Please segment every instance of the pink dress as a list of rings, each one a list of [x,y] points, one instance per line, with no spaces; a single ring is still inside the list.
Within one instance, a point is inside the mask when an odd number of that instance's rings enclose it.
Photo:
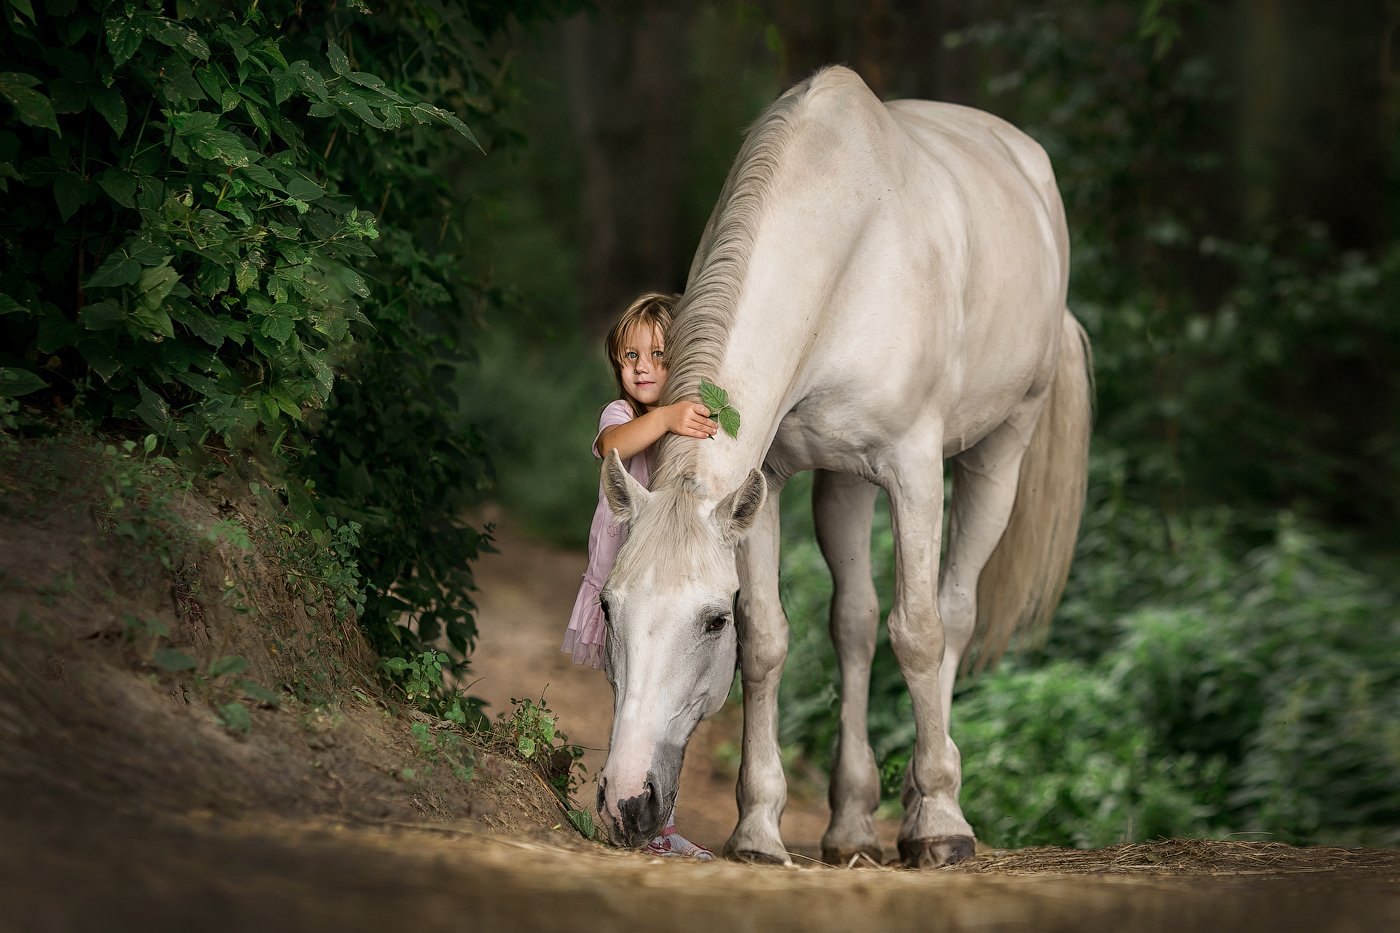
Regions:
[[[589,536],[589,561],[569,620],[561,651],[572,654],[574,662],[602,669],[606,629],[599,598],[600,593],[627,533],[626,527],[614,518],[606,502],[600,475],[599,498]],[[599,419],[599,437],[604,429],[629,422],[635,417],[628,402],[619,398],[604,408]],[[624,461],[624,467],[642,486],[650,486],[650,447]],[[594,437],[593,454],[600,460],[604,453],[598,449],[598,437]]]

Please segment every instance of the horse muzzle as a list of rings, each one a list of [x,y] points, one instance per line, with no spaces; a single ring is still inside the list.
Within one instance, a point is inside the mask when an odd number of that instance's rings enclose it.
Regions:
[[[659,835],[671,813],[675,801],[683,749],[673,746],[660,746],[642,781],[628,781],[610,772],[606,764],[598,778],[597,810],[602,828],[614,844],[629,847],[639,847]]]

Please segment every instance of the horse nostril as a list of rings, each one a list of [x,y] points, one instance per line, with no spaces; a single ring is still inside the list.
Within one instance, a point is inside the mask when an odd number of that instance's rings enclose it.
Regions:
[[[654,781],[648,780],[644,784],[644,791],[645,795],[653,799],[659,796]]]

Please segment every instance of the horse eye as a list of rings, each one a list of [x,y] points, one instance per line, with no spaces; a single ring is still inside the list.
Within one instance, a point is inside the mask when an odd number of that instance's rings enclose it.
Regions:
[[[713,633],[721,631],[729,621],[728,615],[718,614],[708,618],[705,624],[705,631],[708,633]]]
[[[608,600],[600,598],[600,606],[605,620],[610,621]]]

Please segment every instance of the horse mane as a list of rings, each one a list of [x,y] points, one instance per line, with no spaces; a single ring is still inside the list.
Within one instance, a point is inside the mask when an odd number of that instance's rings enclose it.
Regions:
[[[751,125],[725,183],[700,248],[705,251],[678,306],[666,341],[670,371],[663,405],[687,398],[698,399],[701,379],[714,380],[723,356],[754,244],[755,232],[780,167],[780,159],[797,125],[795,113],[815,83],[830,69],[822,69],[781,96]],[[681,482],[694,473],[697,454],[696,440],[667,434],[658,445],[651,487],[662,488]]]
[[[654,575],[649,579],[674,581],[713,578],[725,571],[715,535],[706,533],[706,524],[698,519],[700,501],[692,488],[684,486],[654,493],[648,502],[648,511],[629,526],[627,537],[615,560],[614,571],[630,577],[639,565]]]

